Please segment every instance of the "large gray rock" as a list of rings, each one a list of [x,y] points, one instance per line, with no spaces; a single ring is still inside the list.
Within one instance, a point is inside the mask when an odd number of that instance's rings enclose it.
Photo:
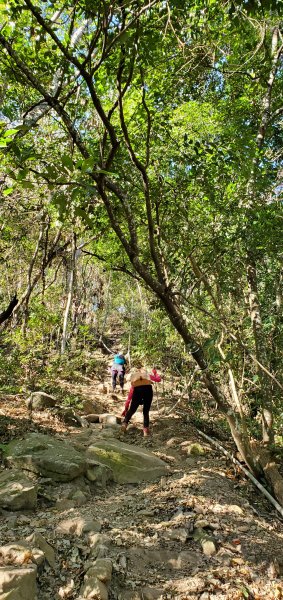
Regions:
[[[52,396],[43,392],[39,391],[37,392],[33,392],[29,398],[26,402],[26,404],[29,410],[43,410],[47,408],[51,408],[55,406],[56,404],[56,399]]]
[[[167,465],[153,454],[143,448],[123,443],[114,439],[101,439],[89,446],[87,453],[87,460],[91,459],[103,463],[112,469],[114,482],[122,483],[137,483],[141,481],[151,481],[167,473]]]
[[[37,595],[36,590],[36,577],[37,569],[35,565],[24,567],[0,567],[0,598],[4,600],[36,600]]]
[[[56,481],[69,481],[85,473],[86,467],[86,462],[83,455],[76,450],[68,443],[47,435],[35,433],[31,433],[24,440],[15,440],[10,443],[7,448],[6,463],[10,466],[18,467],[45,477],[50,477]]]
[[[12,510],[32,509],[36,507],[38,487],[36,483],[27,478],[22,472],[16,469],[7,469],[0,474],[0,507]]]

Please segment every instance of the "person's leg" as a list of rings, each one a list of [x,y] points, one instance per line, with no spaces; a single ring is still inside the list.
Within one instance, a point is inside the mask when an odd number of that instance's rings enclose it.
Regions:
[[[126,413],[121,427],[122,431],[126,431],[129,422],[134,413],[136,412],[141,402],[140,399],[140,393],[139,388],[134,389],[134,390],[132,398],[131,403],[127,412]]]
[[[120,373],[119,374],[119,383],[121,391],[123,392],[124,384],[124,373],[122,372]]]
[[[135,397],[135,393],[134,392],[133,397],[130,406],[126,414],[124,421],[124,423],[128,423],[137,410],[140,404],[139,398],[137,397]]]
[[[151,385],[147,385],[149,386],[143,386],[144,389],[143,394],[143,418],[144,420],[143,425],[144,435],[148,435],[149,431],[149,412],[151,407],[153,396],[153,389]]]
[[[114,392],[116,388],[117,372],[118,371],[112,371],[112,386],[113,392]]]

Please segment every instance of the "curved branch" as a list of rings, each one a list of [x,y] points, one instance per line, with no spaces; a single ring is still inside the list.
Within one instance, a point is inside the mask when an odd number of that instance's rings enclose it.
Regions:
[[[11,316],[15,307],[18,303],[18,299],[16,293],[11,300],[8,306],[0,315],[0,324],[1,324]]]

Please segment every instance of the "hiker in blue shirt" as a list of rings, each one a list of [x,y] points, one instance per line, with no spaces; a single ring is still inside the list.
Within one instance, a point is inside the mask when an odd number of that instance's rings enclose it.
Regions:
[[[113,392],[115,392],[117,383],[117,379],[118,379],[120,387],[121,392],[123,393],[125,372],[126,370],[126,359],[122,352],[118,353],[114,356],[114,358],[113,363],[111,367],[112,385]]]

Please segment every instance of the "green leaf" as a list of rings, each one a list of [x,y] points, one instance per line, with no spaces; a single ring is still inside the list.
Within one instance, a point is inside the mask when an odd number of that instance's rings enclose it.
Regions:
[[[65,153],[62,157],[62,163],[69,171],[73,172],[74,168],[73,162],[70,156],[66,154]]]
[[[84,210],[79,207],[76,207],[75,210],[75,215],[76,215],[82,218],[82,220],[88,224],[91,228],[93,227],[93,223],[89,216],[88,215]]]
[[[14,189],[13,187],[8,187],[10,188],[7,188],[2,192],[3,196],[7,196],[11,194],[12,193]]]
[[[27,176],[29,172],[28,169],[24,169],[20,170],[17,177],[18,181],[22,181]]]
[[[14,134],[18,132],[18,129],[8,129],[10,130],[6,130],[4,133],[4,137],[10,137],[14,135]]]
[[[109,175],[113,177],[118,177],[118,174],[111,172],[101,169],[99,169],[98,174],[103,173],[101,174]]]
[[[87,172],[88,170],[92,170],[94,165],[94,159],[92,158],[88,158],[82,162],[81,167],[82,172]]]
[[[54,204],[57,206],[58,206],[60,212],[64,212],[66,208],[67,204],[67,200],[66,197],[63,192],[58,192],[60,193],[55,194],[52,200],[53,204]]]
[[[79,187],[77,187],[73,189],[71,195],[71,199],[74,200],[79,196],[81,192],[81,188]]]
[[[22,183],[22,187],[25,189],[34,189],[35,185],[34,187],[34,184],[29,181],[23,181]]]

